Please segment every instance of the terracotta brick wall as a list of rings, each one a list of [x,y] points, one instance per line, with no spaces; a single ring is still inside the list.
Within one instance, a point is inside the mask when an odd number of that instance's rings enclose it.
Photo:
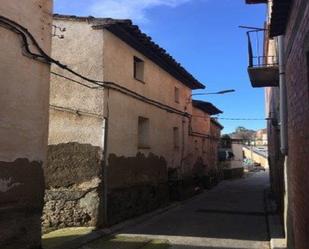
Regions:
[[[288,97],[288,126],[289,148],[288,162],[289,184],[291,190],[292,210],[294,227],[295,249],[302,249],[309,248],[309,167],[309,96],[308,69],[309,35],[309,2],[306,0],[295,0],[292,8],[289,22],[287,28],[285,39],[286,52],[287,56],[286,61],[286,74]]]

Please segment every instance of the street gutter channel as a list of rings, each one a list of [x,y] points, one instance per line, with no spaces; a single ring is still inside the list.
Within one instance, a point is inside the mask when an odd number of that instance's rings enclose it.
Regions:
[[[270,247],[272,249],[287,249],[285,235],[284,237],[284,232],[283,227],[280,220],[278,212],[276,212],[274,206],[271,204],[272,200],[268,197],[269,195],[269,190],[267,187],[264,191],[264,201],[265,217]]]

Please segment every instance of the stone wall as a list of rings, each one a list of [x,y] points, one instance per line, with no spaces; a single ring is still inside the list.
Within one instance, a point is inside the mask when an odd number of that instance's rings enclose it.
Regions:
[[[165,159],[154,155],[150,153],[147,157],[143,154],[139,153],[134,157],[118,157],[113,154],[109,155],[108,166],[108,208],[108,225],[114,224],[123,220],[149,212],[168,203],[169,199],[168,185],[167,180],[167,165]]]
[[[48,162],[45,171],[46,184],[45,199],[45,204],[43,218],[43,227],[45,232],[47,231],[65,227],[88,226],[97,226],[102,223],[102,203],[101,199],[102,188],[101,184],[102,180],[102,166],[101,164],[102,152],[100,148],[88,144],[70,143],[65,144],[51,145],[48,148]]]

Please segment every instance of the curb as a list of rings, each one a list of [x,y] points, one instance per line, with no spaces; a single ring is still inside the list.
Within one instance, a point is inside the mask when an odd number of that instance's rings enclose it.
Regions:
[[[74,239],[70,241],[65,242],[59,246],[52,248],[55,249],[78,249],[91,242],[100,238],[110,236],[120,231],[125,228],[142,223],[154,217],[165,213],[171,210],[183,205],[189,201],[197,199],[201,197],[203,193],[208,192],[205,189],[203,192],[183,201],[174,202],[165,207],[161,208],[149,213],[136,217],[115,225],[111,227],[93,231],[89,234],[83,236],[79,238]]]
[[[265,205],[265,212],[267,224],[268,233],[269,233],[270,244],[270,248],[273,249],[287,249],[285,236],[284,235],[284,229],[281,223],[279,214],[276,211],[276,206],[275,202],[271,199],[269,198],[270,194],[270,192],[268,189],[264,191]]]

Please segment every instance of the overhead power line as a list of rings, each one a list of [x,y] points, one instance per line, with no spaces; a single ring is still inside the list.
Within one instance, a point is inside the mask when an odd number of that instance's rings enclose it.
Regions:
[[[60,68],[67,71],[81,79],[86,81],[96,86],[92,86],[92,87],[80,81],[76,80],[64,75],[54,72],[52,74],[88,88],[92,89],[105,88],[112,89],[154,106],[155,106],[168,112],[174,113],[186,117],[191,117],[188,113],[177,109],[173,107],[152,99],[146,97],[140,94],[118,84],[114,82],[104,81],[95,80],[87,77],[77,72],[46,54],[35,39],[34,37],[26,28],[12,20],[9,19],[3,16],[0,16],[0,26],[12,31],[19,35],[22,39],[23,47],[22,47],[25,55],[33,59],[50,64],[54,64]],[[39,54],[32,52],[29,45],[28,38],[39,53]]]
[[[230,120],[235,121],[242,120],[251,121],[264,120],[268,120],[265,118],[223,118],[225,117],[221,118],[219,117],[215,119],[224,120]]]
[[[232,118],[226,117],[228,118],[222,117],[213,117],[213,119],[226,120],[237,121],[242,120],[251,121],[264,120],[268,120],[265,118]],[[203,118],[207,118],[207,116],[203,115],[192,115],[192,117]]]

